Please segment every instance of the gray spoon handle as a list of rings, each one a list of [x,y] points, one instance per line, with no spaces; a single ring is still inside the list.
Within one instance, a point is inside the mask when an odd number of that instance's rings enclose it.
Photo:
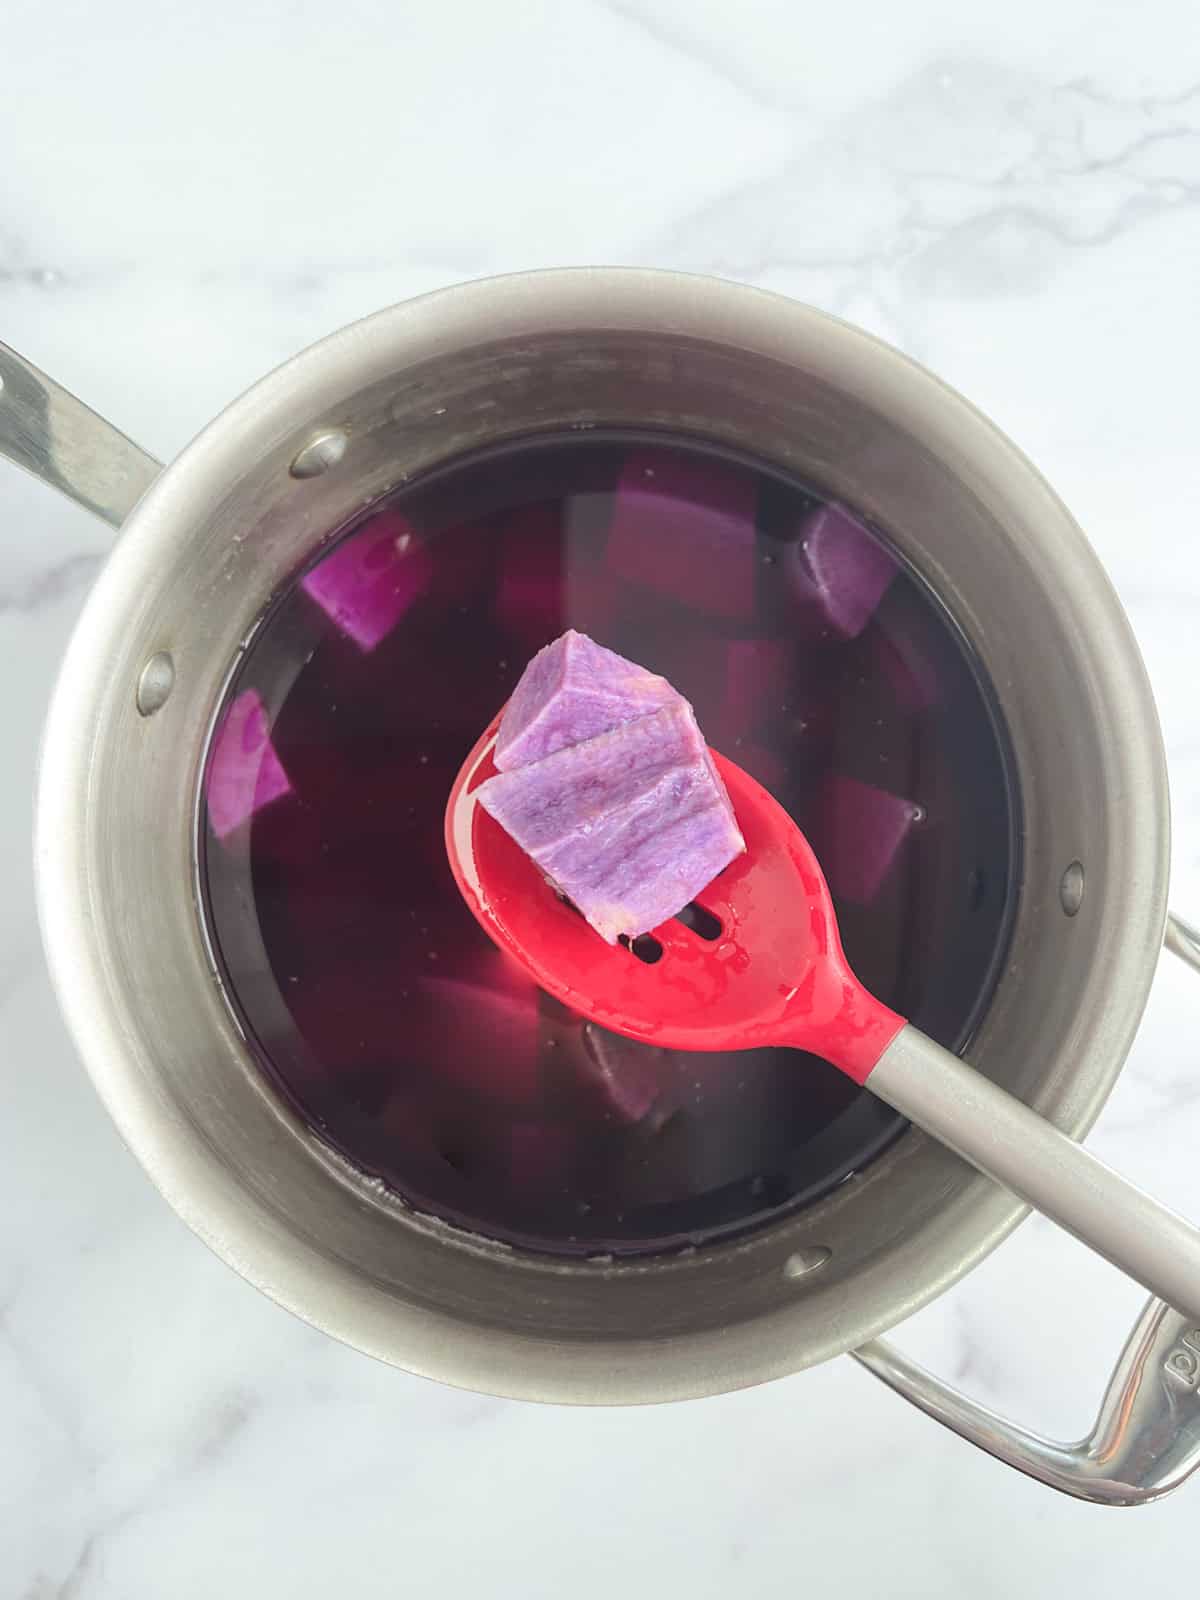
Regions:
[[[1058,1224],[1184,1315],[1200,1322],[1200,1229],[1134,1186],[1021,1102],[908,1024],[883,1053],[866,1083],[871,1091],[995,1181]]]

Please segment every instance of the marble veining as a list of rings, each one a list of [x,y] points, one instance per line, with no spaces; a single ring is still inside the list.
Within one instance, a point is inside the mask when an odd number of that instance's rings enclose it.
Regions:
[[[1200,915],[1200,577],[1195,375],[1200,357],[1200,13],[1182,0],[1154,0],[1120,12],[1091,0],[974,10],[945,0],[862,0],[823,12],[767,0],[546,0],[516,9],[465,0],[438,7],[211,4],[200,19],[133,0],[49,12],[19,0],[6,11],[0,123],[0,334],[164,458],[259,373],[351,317],[455,279],[519,267],[610,260],[720,272],[813,300],[897,342],[972,397],[1032,455],[1080,519],[1117,584],[1148,662],[1170,756],[1176,838],[1172,892],[1181,912]],[[645,1412],[546,1410],[456,1393],[388,1370],[326,1340],[266,1301],[208,1254],[153,1192],[107,1121],[64,1036],[39,950],[29,857],[30,793],[40,726],[56,663],[110,536],[100,525],[13,471],[0,468],[0,633],[7,777],[0,804],[0,1600],[210,1600],[211,1595],[604,1597],[625,1590],[764,1597],[797,1593],[1038,1600],[1189,1581],[1199,1485],[1136,1515],[1097,1511],[1056,1498],[945,1435],[846,1361],[746,1394]],[[1036,1218],[976,1272],[897,1335],[901,1344],[984,1399],[1053,1434],[1084,1430],[1141,1293]],[[1200,1086],[1194,1042],[1200,995],[1181,967],[1165,962],[1128,1066],[1090,1144],[1190,1214],[1200,1216]]]

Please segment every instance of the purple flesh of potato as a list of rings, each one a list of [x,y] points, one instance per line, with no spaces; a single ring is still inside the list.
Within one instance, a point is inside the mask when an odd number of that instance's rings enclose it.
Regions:
[[[787,573],[792,591],[812,625],[841,639],[855,638],[865,629],[899,568],[897,562],[857,520],[839,506],[826,506],[808,516],[796,541],[787,548]]]
[[[364,653],[375,649],[429,587],[434,569],[428,550],[419,542],[408,523],[394,512],[384,512],[368,521],[362,528],[341,543],[300,581],[303,589],[347,637]]]
[[[813,840],[833,895],[854,904],[868,904],[876,898],[911,833],[923,816],[922,808],[914,802],[849,777],[834,774],[827,780],[820,821]]]
[[[649,672],[571,629],[536,654],[525,670],[504,712],[495,749],[495,764],[501,772],[517,769],[679,701],[679,696],[663,678]]]
[[[758,488],[753,475],[721,462],[658,452],[651,449],[630,453],[619,481],[607,549],[609,567],[623,578],[706,614],[731,619],[748,619],[755,611],[756,577],[755,527]]]
[[[456,978],[425,977],[419,980],[419,993],[432,1004],[429,1016],[414,1023],[408,1035],[409,1047],[415,1042],[440,1061],[443,1080],[465,1093],[498,1098],[511,1105],[532,1105],[539,1093],[537,989],[526,979],[523,988],[495,988]]]
[[[233,832],[239,825],[271,802],[291,792],[291,784],[275,752],[269,736],[269,718],[258,692],[249,688],[233,699],[214,739],[205,788],[209,820],[216,836],[223,839]]]
[[[486,781],[477,792],[480,802],[608,943],[623,935],[632,938],[659,925],[692,901],[746,847],[690,706],[677,696],[669,706]]]

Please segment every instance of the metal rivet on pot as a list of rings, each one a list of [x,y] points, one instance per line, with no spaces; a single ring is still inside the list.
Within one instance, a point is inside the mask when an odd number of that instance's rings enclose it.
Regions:
[[[158,711],[170,696],[175,683],[175,671],[172,657],[168,652],[162,651],[151,656],[142,669],[136,689],[136,704],[140,715],[147,717]]]
[[[791,1279],[799,1279],[815,1271],[826,1264],[831,1259],[832,1251],[826,1247],[815,1246],[804,1248],[795,1252],[786,1259],[783,1265],[784,1277]]]
[[[1083,865],[1076,859],[1065,870],[1060,882],[1059,895],[1061,907],[1067,916],[1072,917],[1076,915],[1082,904],[1085,882]]]
[[[348,438],[345,432],[338,430],[328,430],[317,435],[299,451],[293,460],[289,469],[291,476],[300,479],[305,479],[319,476],[342,460],[347,448]]]

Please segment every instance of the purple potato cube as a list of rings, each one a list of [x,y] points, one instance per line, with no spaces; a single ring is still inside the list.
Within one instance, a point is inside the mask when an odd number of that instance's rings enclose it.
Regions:
[[[648,449],[629,454],[619,483],[607,547],[607,563],[622,578],[709,615],[740,620],[754,615],[756,591],[755,525],[758,489],[753,475],[731,464]]]
[[[364,653],[374,650],[429,587],[434,569],[428,550],[418,540],[407,521],[392,511],[371,518],[362,528],[341,542],[300,580],[302,588],[346,636]]]
[[[271,743],[268,713],[257,690],[247,689],[237,696],[228,709],[215,735],[205,786],[209,820],[215,834],[223,840],[251,816],[276,799],[291,792],[292,785]]]
[[[826,506],[807,516],[797,540],[788,547],[786,572],[792,592],[810,626],[844,640],[857,637],[865,629],[899,568],[895,559],[865,527],[840,506]]]
[[[533,1104],[539,1092],[537,991],[533,984],[494,987],[467,979],[422,976],[417,989],[426,1004],[426,1011],[406,1024],[405,1047],[419,1051],[430,1062],[439,1061],[442,1082],[465,1096],[490,1097],[516,1106]]]
[[[502,772],[517,769],[678,701],[680,697],[663,678],[649,672],[571,629],[536,654],[523,673],[502,717],[494,755],[496,767]]]
[[[730,803],[689,706],[677,697],[673,704],[590,739],[558,750],[544,759],[490,778],[477,792],[481,803],[606,941],[635,937],[661,924],[695,898],[745,847]]]
[[[913,830],[923,819],[924,811],[916,802],[837,773],[828,778],[813,842],[833,895],[854,904],[869,904],[876,899]]]

